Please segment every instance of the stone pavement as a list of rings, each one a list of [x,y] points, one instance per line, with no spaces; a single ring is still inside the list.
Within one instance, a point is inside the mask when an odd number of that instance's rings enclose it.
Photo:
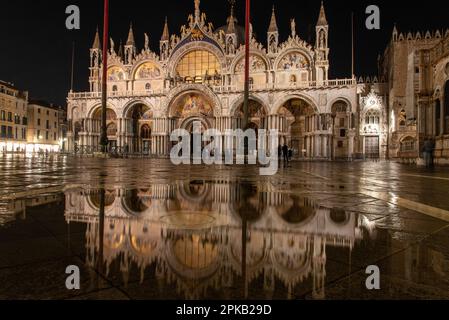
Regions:
[[[388,162],[319,163],[299,162],[280,170],[276,176],[261,177],[256,166],[174,166],[166,160],[125,159],[27,158],[1,157],[0,162],[0,283],[0,299],[202,299],[409,299],[449,299],[449,170],[445,168],[425,169]],[[68,291],[65,287],[65,267],[73,264],[79,266],[82,274],[80,291]],[[381,290],[367,290],[365,269],[370,265],[378,266],[381,273]],[[105,199],[105,216],[99,214],[102,195]]]

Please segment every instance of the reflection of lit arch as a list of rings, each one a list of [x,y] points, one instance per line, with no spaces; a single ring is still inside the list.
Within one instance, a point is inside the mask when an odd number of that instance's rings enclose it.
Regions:
[[[263,233],[259,232],[253,232],[246,245],[247,257],[246,264],[248,275],[250,276],[249,281],[253,280],[253,278],[257,277],[264,268],[268,261],[269,257],[269,244],[264,241]],[[235,229],[230,231],[230,239],[239,239],[239,241],[231,241],[228,247],[227,257],[229,258],[234,270],[241,271],[242,263],[242,243],[240,239],[242,238],[241,230]]]
[[[277,207],[276,211],[280,218],[288,224],[296,227],[306,225],[316,216],[317,208],[315,204],[307,198],[303,198],[295,196],[290,196],[289,199],[285,199],[284,203],[283,201],[284,207]]]
[[[195,233],[190,235],[186,235],[174,241],[168,243],[165,251],[166,255],[166,260],[170,267],[169,268],[176,274],[190,281],[200,279],[208,278],[216,274],[219,269],[221,261],[218,247],[212,241],[208,240],[202,239],[200,235]]]
[[[328,214],[330,221],[331,221],[336,225],[345,225],[349,222],[350,214],[345,211],[345,210],[337,208],[331,208]]]
[[[203,181],[191,181],[191,182],[180,185],[179,189],[179,193],[182,199],[184,199],[190,202],[196,203],[205,201],[210,194],[211,190],[211,185]]]
[[[150,206],[151,208],[151,200],[145,201],[142,198],[139,194],[138,190],[134,189],[136,190],[129,190],[125,191],[121,202],[124,211],[128,214],[132,216],[138,216],[142,214],[143,212],[147,211]]]
[[[100,192],[97,192],[90,194],[88,198],[87,199],[89,205],[92,209],[96,211],[100,210],[100,205],[101,201],[100,196]],[[107,208],[111,208],[114,204],[115,203],[116,195],[114,190],[106,190],[105,193],[105,209]]]
[[[276,245],[274,250],[270,253],[270,261],[273,265],[274,269],[279,278],[280,278],[291,286],[295,285],[299,281],[309,276],[313,269],[312,256],[313,258],[314,247],[313,238],[306,235],[291,235],[292,239],[287,241],[296,241],[293,245],[284,243],[279,237],[282,237],[286,235],[275,234],[274,239],[275,243],[282,242],[282,245]],[[301,244],[303,244],[304,248],[300,248]]]

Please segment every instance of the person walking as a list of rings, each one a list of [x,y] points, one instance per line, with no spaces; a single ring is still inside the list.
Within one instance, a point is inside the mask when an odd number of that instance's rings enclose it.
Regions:
[[[282,148],[283,155],[284,161],[284,165],[286,162],[287,166],[289,162],[289,156],[288,158],[289,153],[289,149],[287,144],[285,143],[283,147]]]

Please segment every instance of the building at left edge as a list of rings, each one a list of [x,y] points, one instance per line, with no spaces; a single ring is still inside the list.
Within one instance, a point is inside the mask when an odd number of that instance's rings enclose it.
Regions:
[[[45,101],[29,100],[29,96],[28,92],[19,90],[12,83],[0,81],[0,153],[4,154],[9,153],[38,153],[61,152],[66,151],[66,112],[62,107],[53,105]]]

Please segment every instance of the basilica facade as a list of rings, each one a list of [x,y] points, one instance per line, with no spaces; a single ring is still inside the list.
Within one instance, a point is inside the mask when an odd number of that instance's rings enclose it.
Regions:
[[[295,158],[320,160],[376,158],[406,158],[415,161],[420,157],[419,149],[425,135],[417,133],[416,117],[399,106],[399,100],[406,104],[406,94],[392,88],[405,77],[402,71],[393,78],[393,70],[399,70],[395,63],[402,58],[388,59],[393,51],[406,52],[398,49],[399,35],[393,34],[392,43],[385,53],[384,64],[377,77],[358,79],[354,76],[348,79],[329,79],[329,28],[324,5],[322,2],[315,29],[315,43],[306,43],[297,32],[295,20],[290,20],[291,32],[286,41],[281,41],[275,11],[267,15],[267,44],[259,43],[251,27],[250,54],[250,82],[249,127],[253,129],[278,129],[280,144],[286,143],[293,148]],[[137,50],[133,29],[131,25],[126,45],[117,47],[111,38],[107,72],[108,82],[107,131],[110,149],[155,156],[168,156],[174,143],[170,141],[170,133],[180,128],[192,131],[194,121],[201,122],[204,130],[213,128],[223,132],[227,129],[242,129],[244,90],[244,29],[240,27],[232,9],[225,26],[215,29],[201,10],[199,0],[195,0],[193,12],[177,34],[170,34],[166,20],[157,54],[149,47],[149,36],[145,34],[144,49]],[[90,91],[82,93],[70,92],[68,96],[68,118],[69,122],[68,145],[70,152],[91,153],[100,150],[102,53],[98,31],[90,53]],[[442,133],[437,145],[442,147],[439,156],[447,158],[447,142],[442,134],[444,130],[426,129],[434,137]],[[427,96],[425,104],[433,107],[435,99]],[[405,116],[407,121],[394,124]],[[445,116],[440,116],[438,121],[443,123]],[[439,42],[432,36],[432,45]],[[442,102],[439,111],[444,108]],[[437,112],[429,111],[429,115]],[[426,119],[430,122],[438,120]]]

